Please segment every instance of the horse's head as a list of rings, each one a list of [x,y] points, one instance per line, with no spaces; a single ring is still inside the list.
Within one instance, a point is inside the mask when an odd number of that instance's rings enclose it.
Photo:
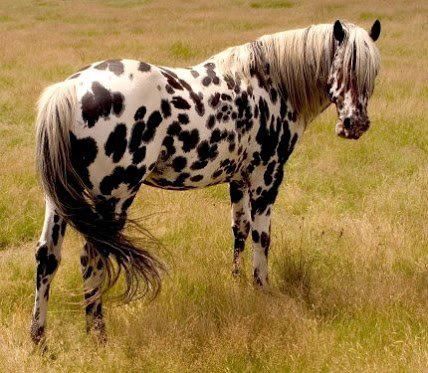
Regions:
[[[340,21],[335,22],[333,28],[334,57],[329,74],[327,87],[330,100],[336,105],[339,121],[336,126],[336,133],[341,137],[349,139],[358,139],[369,127],[370,123],[367,111],[368,100],[373,93],[374,81],[379,69],[379,52],[374,43],[378,38],[381,30],[380,22],[376,19],[369,33],[355,25],[349,24],[342,25]]]

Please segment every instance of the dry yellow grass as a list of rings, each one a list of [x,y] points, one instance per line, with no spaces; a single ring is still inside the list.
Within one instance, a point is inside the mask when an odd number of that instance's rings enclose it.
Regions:
[[[280,0],[188,1],[58,1],[2,0],[0,10],[0,371],[237,371],[425,371],[428,367],[428,174],[427,75],[428,49],[426,40],[427,4],[421,1],[395,2],[284,1]],[[77,305],[82,287],[77,259],[81,243],[75,234],[67,234],[63,262],[54,282],[48,318],[48,352],[43,356],[33,350],[28,334],[33,292],[34,248],[42,223],[43,203],[34,170],[33,143],[34,104],[44,85],[60,80],[91,61],[115,57],[134,58],[165,65],[191,65],[228,46],[245,42],[266,33],[330,21],[346,19],[367,27],[378,17],[384,27],[379,42],[383,65],[370,106],[372,129],[357,142],[343,141],[334,136],[335,111],[330,110],[311,125],[287,166],[287,177],[276,204],[273,223],[273,245],[270,264],[271,290],[263,292],[253,290],[250,278],[233,279],[230,273],[232,256],[227,190],[224,186],[182,193],[143,188],[133,211],[137,215],[147,215],[147,226],[168,247],[167,261],[171,268],[160,297],[150,305],[141,300],[126,306],[106,304],[109,341],[105,347],[96,346],[84,332],[84,314]],[[249,273],[251,250],[246,250],[246,266]]]

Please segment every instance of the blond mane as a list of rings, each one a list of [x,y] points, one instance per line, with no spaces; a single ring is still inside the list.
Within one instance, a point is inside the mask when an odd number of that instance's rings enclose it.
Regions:
[[[260,37],[257,41],[229,48],[211,58],[223,74],[249,79],[251,75],[250,70],[269,63],[271,80],[286,94],[292,105],[305,122],[311,121],[323,108],[327,101],[325,87],[333,59],[334,50],[333,35],[333,24],[319,24],[303,29],[297,29]],[[350,23],[342,23],[346,34],[344,41],[343,78],[345,83],[349,81],[352,63],[355,61],[354,71],[356,75],[357,84],[359,92],[372,92],[380,60],[378,49],[365,30]]]

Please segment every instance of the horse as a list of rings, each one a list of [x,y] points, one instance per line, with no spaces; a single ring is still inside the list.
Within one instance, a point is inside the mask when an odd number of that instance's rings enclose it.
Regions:
[[[46,203],[44,225],[36,250],[36,273],[35,300],[30,331],[33,340],[37,345],[44,337],[50,287],[61,258],[61,246],[68,224],[80,233],[85,241],[80,259],[83,279],[87,330],[105,338],[105,323],[103,319],[102,294],[116,283],[120,273],[124,273],[126,286],[123,296],[126,301],[147,293],[157,294],[165,267],[157,257],[135,243],[124,229],[130,221],[128,211],[142,184],[170,190],[188,190],[223,183],[229,183],[232,215],[233,249],[233,274],[238,275],[241,269],[241,255],[250,232],[253,244],[253,279],[256,287],[265,287],[268,282],[268,255],[270,243],[271,214],[284,174],[284,166],[309,123],[333,103],[336,107],[338,116],[335,133],[342,138],[357,139],[370,127],[367,106],[381,62],[375,43],[382,27],[377,19],[368,32],[354,24],[337,20],[332,24],[322,24],[263,36],[254,41],[227,49],[194,66],[187,68],[160,67],[144,62],[126,59],[95,62],[63,81],[46,88],[39,101],[36,123],[36,160]]]

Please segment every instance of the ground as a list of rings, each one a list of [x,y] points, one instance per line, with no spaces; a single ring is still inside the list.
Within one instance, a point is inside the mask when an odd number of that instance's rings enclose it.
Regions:
[[[426,1],[376,2],[252,0],[214,1],[50,1],[2,0],[0,10],[0,371],[228,371],[424,371],[428,365],[428,198],[428,127],[426,117],[428,107],[426,30],[428,10]],[[264,34],[324,22],[332,22],[339,17],[369,28],[376,18],[381,19],[383,31],[378,42],[382,57],[382,68],[369,109],[373,127],[359,141],[347,141],[334,136],[335,113],[332,108],[311,124],[286,167],[286,176],[274,211],[269,290],[259,292],[250,284],[251,249],[245,253],[247,277],[235,280],[231,275],[232,249],[227,186],[187,192],[170,192],[143,187],[132,215],[143,216],[147,227],[165,245],[161,252],[170,269],[160,296],[152,303],[142,300],[123,306],[107,301],[106,314],[109,342],[101,348],[85,332],[81,299],[82,285],[79,269],[80,238],[70,231],[65,240],[63,261],[53,285],[48,318],[48,351],[44,354],[34,351],[28,334],[33,297],[34,275],[34,251],[43,220],[43,201],[34,166],[34,106],[43,87],[64,78],[93,61],[109,58],[134,58],[161,65],[189,66],[231,45],[242,43]]]

